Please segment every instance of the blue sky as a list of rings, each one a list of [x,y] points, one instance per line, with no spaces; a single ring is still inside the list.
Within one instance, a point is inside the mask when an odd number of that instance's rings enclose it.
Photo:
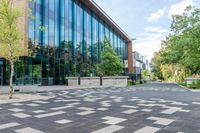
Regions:
[[[153,56],[153,53],[159,50],[161,45],[160,45],[162,40],[170,33],[171,15],[178,14],[182,14],[184,9],[189,5],[198,6],[200,6],[200,0],[94,0],[120,27],[131,37],[129,38],[137,38],[137,40],[133,42],[133,50],[139,52],[150,60]]]

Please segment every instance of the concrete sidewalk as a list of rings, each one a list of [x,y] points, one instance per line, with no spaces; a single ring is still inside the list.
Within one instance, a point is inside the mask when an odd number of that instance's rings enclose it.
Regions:
[[[88,87],[84,86],[86,87],[82,86],[63,86],[65,85],[61,86],[42,86],[32,85],[28,85],[26,86],[14,86],[14,90],[18,92],[25,93],[43,92],[48,91],[53,91],[64,90],[79,89],[98,88],[105,88],[105,86],[92,86]],[[0,86],[0,94],[5,94],[9,93],[9,86]]]

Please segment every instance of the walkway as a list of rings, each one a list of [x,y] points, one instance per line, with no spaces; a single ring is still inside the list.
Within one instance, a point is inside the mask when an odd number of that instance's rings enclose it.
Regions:
[[[200,93],[194,93],[184,89],[174,84],[154,83],[138,86],[128,88],[115,88],[93,89],[85,89],[45,92],[39,94],[43,96],[53,96],[53,98],[46,100],[37,100],[25,102],[5,104],[0,105],[0,133],[155,133],[196,133],[200,131]]]

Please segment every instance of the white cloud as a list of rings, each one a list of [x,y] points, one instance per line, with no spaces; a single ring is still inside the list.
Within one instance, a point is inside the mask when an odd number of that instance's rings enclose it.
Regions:
[[[162,39],[163,41],[165,37],[169,32],[169,31],[170,30],[159,27],[147,27],[143,30],[145,30],[145,33],[140,34],[140,35],[136,37],[139,38],[139,39],[135,41],[133,49],[135,51],[137,51],[143,55],[147,55],[148,57],[146,58],[150,61],[154,54],[154,52],[156,52],[160,50],[161,48]]]
[[[171,17],[173,15],[182,15],[184,11],[184,10],[187,6],[194,5],[194,4],[193,0],[183,0],[179,3],[177,3],[171,6],[169,10],[169,17]]]
[[[153,57],[155,51],[156,52],[160,50],[161,48],[161,43],[164,38],[158,34],[154,34],[146,33],[142,36],[144,37],[140,39],[142,40],[137,40],[133,42],[133,49],[134,51],[138,51],[140,53],[144,56],[147,56],[147,58],[150,62]]]
[[[146,27],[145,30],[147,32],[160,33],[168,33],[170,31],[168,29],[164,29],[159,27]]]
[[[153,57],[155,51],[156,52],[160,50],[161,48],[161,39],[154,39],[156,40],[152,39],[154,40],[147,40],[136,42],[134,46],[133,47],[134,51],[137,51],[143,55],[147,55],[147,58],[150,62]]]
[[[157,12],[151,13],[152,14],[148,17],[148,21],[151,22],[155,22],[156,21],[162,17],[163,17],[164,13],[165,13],[165,9],[159,9]]]

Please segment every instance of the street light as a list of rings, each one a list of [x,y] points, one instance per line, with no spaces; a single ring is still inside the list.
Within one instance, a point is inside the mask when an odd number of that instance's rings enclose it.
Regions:
[[[127,43],[131,42],[138,39],[134,38],[132,39],[131,39],[125,43]]]
[[[131,41],[138,40],[136,38],[132,38],[134,39],[130,39]]]

